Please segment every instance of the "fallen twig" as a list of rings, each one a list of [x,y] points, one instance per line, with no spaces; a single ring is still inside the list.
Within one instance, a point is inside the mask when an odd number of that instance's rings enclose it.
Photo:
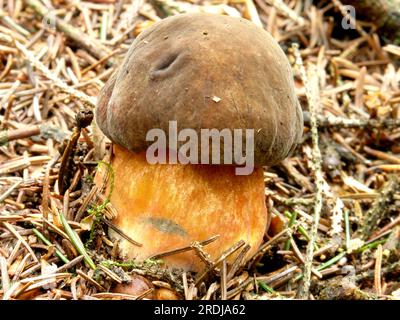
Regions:
[[[307,248],[304,266],[304,280],[298,291],[298,296],[304,299],[308,299],[311,279],[313,254],[316,241],[320,216],[323,200],[323,188],[325,181],[322,172],[322,158],[319,146],[318,126],[316,117],[319,105],[318,96],[318,77],[315,68],[310,67],[310,77],[308,79],[297,44],[293,45],[293,50],[296,60],[296,64],[305,87],[310,112],[311,128],[313,146],[312,151],[313,160],[312,158],[316,190],[313,221],[310,234],[310,239],[308,243]]]
[[[391,175],[388,182],[384,186],[379,194],[378,198],[374,201],[373,205],[370,210],[367,211],[364,217],[362,225],[360,232],[361,238],[365,240],[369,239],[372,234],[375,230],[379,223],[388,213],[388,208],[389,204],[393,202],[394,196],[397,191],[400,190],[400,186],[399,179],[397,175]]]

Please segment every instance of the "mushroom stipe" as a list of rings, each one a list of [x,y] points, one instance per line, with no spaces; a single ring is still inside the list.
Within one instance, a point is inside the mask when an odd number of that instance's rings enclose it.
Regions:
[[[243,240],[252,246],[249,255],[254,254],[261,243],[267,221],[267,212],[265,207],[263,175],[262,168],[258,168],[249,176],[235,176],[235,166],[193,165],[177,165],[148,164],[144,152],[135,154],[115,144],[112,161],[114,173],[114,188],[111,198],[112,205],[118,210],[118,217],[112,222],[134,239],[143,244],[141,248],[133,245],[110,230],[113,238],[122,240],[120,246],[123,255],[141,261],[162,252],[189,245],[192,241],[203,240],[220,233],[220,238],[205,247],[206,252],[214,259],[238,241]],[[167,266],[200,272],[205,266],[192,250],[163,258]],[[100,167],[98,177],[104,173],[106,168]]]

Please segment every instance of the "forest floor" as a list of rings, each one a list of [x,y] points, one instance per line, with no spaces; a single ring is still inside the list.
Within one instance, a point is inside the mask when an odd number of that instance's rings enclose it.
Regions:
[[[1,1],[0,31],[0,299],[142,299],[178,296],[187,299],[400,299],[400,47],[385,41],[370,21],[357,21],[352,30],[339,1],[320,1],[317,7],[309,1],[228,0],[224,1],[120,1],[116,0],[52,1],[53,10],[49,11],[50,1],[28,0]],[[256,257],[245,265],[238,262],[226,270],[211,262],[212,268],[201,274],[164,270],[158,261],[121,261],[107,234],[112,209],[104,196],[96,193],[93,178],[103,150],[98,150],[99,133],[92,126],[78,127],[76,118],[89,116],[101,88],[116,68],[137,35],[160,19],[181,12],[208,12],[245,17],[269,31],[283,48],[293,66],[297,94],[304,112],[305,128],[302,141],[293,155],[278,165],[265,169],[266,203],[271,214],[270,227]],[[115,287],[129,279],[129,273],[145,284],[141,294],[120,293]],[[232,252],[245,250],[244,243],[232,244]],[[69,190],[62,196],[59,184]],[[206,245],[195,250],[208,251]]]

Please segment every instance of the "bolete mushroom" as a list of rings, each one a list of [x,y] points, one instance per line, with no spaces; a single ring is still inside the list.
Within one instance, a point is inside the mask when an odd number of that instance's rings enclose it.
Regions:
[[[110,199],[118,214],[113,223],[132,238],[142,243],[143,247],[136,247],[113,232],[113,238],[121,240],[120,247],[124,256],[141,260],[162,252],[189,245],[193,241],[202,241],[218,234],[220,239],[204,247],[213,260],[240,239],[252,246],[246,257],[253,255],[263,240],[267,222],[264,189],[263,166],[275,164],[289,155],[299,141],[303,126],[302,112],[294,90],[291,67],[283,51],[269,33],[244,19],[204,14],[183,14],[167,18],[151,26],[135,39],[118,71],[106,84],[100,94],[96,110],[96,120],[99,127],[114,144],[111,164],[115,175],[113,191]],[[171,141],[171,121],[175,124],[177,133],[189,128],[201,137],[204,129],[225,130],[251,130],[254,134],[251,141],[240,141],[239,154],[243,155],[247,143],[254,143],[254,168],[250,174],[237,174],[237,166],[241,165],[232,151],[231,157],[223,157],[227,140],[216,149],[220,156],[220,163],[202,163],[151,164],[146,154],[155,141],[148,141],[148,133],[153,129],[163,130],[167,141]],[[166,257],[164,262],[169,266],[197,272],[205,266],[192,250]],[[176,154],[187,141],[180,139],[159,152],[177,160]],[[215,150],[209,145],[204,150],[198,142],[196,152]],[[198,156],[204,161],[208,157]]]

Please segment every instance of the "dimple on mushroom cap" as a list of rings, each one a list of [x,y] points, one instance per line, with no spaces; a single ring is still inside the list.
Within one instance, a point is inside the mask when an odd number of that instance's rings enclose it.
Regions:
[[[96,120],[101,130],[113,141],[131,151],[138,152],[145,150],[153,143],[146,140],[146,134],[152,129],[162,129],[168,135],[169,121],[177,121],[177,131],[190,128],[199,133],[201,129],[254,129],[254,159],[256,165],[271,165],[280,161],[289,155],[300,139],[303,128],[303,121],[301,108],[294,91],[293,78],[290,65],[283,51],[269,33],[244,19],[203,13],[201,14],[183,14],[167,18],[155,24],[140,34],[129,50],[121,67],[107,83],[101,93],[97,105]],[[221,155],[223,155],[223,144],[221,144]],[[247,142],[243,141],[243,151]],[[178,147],[186,142],[178,142]]]

